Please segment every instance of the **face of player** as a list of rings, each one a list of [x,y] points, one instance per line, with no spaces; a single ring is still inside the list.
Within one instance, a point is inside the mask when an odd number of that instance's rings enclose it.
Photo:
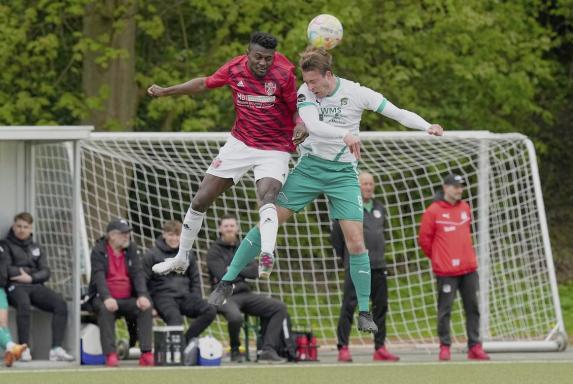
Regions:
[[[130,243],[130,238],[131,232],[121,232],[117,230],[113,230],[108,233],[108,241],[111,247],[116,250],[124,249],[128,247]]]
[[[359,177],[360,186],[362,198],[364,202],[367,202],[372,199],[374,192],[374,181],[373,176],[367,173],[362,173]]]
[[[303,80],[307,85],[310,91],[314,93],[318,98],[323,98],[327,96],[331,95],[335,88],[336,84],[336,80],[332,72],[328,71],[323,75],[317,70],[313,70],[309,71],[302,71]]]
[[[175,249],[179,248],[180,240],[180,234],[175,232],[163,232],[162,236],[165,241],[165,242],[170,248]]]
[[[227,218],[229,219],[224,219],[221,223],[219,227],[219,231],[223,240],[227,242],[231,242],[236,240],[238,233],[238,224],[236,220],[231,218]]]
[[[250,44],[247,54],[248,60],[248,65],[251,71],[255,76],[260,77],[264,77],[272,65],[273,64],[275,51],[274,49],[268,49],[261,46],[257,44]]]
[[[443,186],[444,196],[445,200],[453,204],[454,204],[462,199],[463,191],[464,189],[463,185],[445,185]]]
[[[13,224],[12,229],[16,238],[23,241],[23,240],[27,240],[30,236],[32,232],[32,224],[28,223],[27,221],[21,220],[15,220],[17,221]]]

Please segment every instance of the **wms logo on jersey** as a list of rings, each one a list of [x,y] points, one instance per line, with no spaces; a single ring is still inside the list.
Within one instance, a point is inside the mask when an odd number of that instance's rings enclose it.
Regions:
[[[340,100],[341,106],[344,106],[348,104],[349,100],[347,97],[342,98]]]

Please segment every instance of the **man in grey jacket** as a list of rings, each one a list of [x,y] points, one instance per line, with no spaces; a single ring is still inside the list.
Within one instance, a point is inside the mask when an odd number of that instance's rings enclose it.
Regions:
[[[374,334],[375,350],[373,357],[373,361],[398,361],[399,357],[390,353],[384,346],[386,335],[385,317],[388,309],[387,286],[387,276],[386,263],[384,258],[385,242],[384,235],[386,216],[386,212],[382,203],[373,199],[374,189],[374,179],[372,175],[363,171],[359,176],[360,188],[363,201],[364,216],[363,227],[365,243],[370,260],[371,268],[371,297],[373,312],[373,318],[379,330]],[[357,300],[355,291],[348,268],[348,253],[341,228],[337,220],[332,223],[331,241],[336,253],[343,261],[345,269],[345,277],[343,298],[337,331],[339,355],[337,361],[346,362],[352,362],[352,357],[348,348],[350,331],[354,313],[357,305]]]

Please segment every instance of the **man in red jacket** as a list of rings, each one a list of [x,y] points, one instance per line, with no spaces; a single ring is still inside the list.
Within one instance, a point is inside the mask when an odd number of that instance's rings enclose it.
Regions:
[[[438,192],[435,201],[424,211],[419,232],[419,244],[425,254],[431,261],[433,271],[437,278],[438,290],[438,333],[440,341],[439,360],[444,361],[450,360],[451,356],[450,317],[452,305],[458,289],[462,298],[466,319],[466,329],[468,341],[468,359],[479,360],[489,360],[489,356],[483,351],[479,337],[480,314],[477,297],[478,287],[477,258],[473,247],[471,233],[471,212],[468,203],[462,200],[464,184],[464,179],[461,175],[451,174],[443,179],[443,191]]]

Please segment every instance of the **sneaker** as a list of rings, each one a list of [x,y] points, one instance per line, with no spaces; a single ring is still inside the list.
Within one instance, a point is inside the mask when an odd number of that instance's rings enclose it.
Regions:
[[[259,278],[262,279],[269,279],[271,273],[273,268],[274,262],[274,258],[273,254],[264,252],[260,254],[259,259],[259,269],[258,267],[259,274]]]
[[[152,352],[145,352],[143,353],[142,353],[139,359],[139,366],[154,366],[154,357]]]
[[[442,345],[444,344],[440,345],[439,354],[439,360],[442,361],[447,361],[451,360],[451,356],[450,347],[449,345]]]
[[[376,361],[399,361],[400,359],[399,357],[391,353],[383,346],[382,346],[375,351],[373,355],[373,360]]]
[[[19,360],[23,354],[27,349],[27,345],[25,344],[13,344],[13,345],[10,349],[5,351],[4,358],[4,363],[6,367],[11,367],[15,361]],[[31,360],[31,355],[30,358]]]
[[[224,305],[227,299],[232,296],[233,292],[234,286],[230,281],[221,280],[214,290],[211,293],[208,298],[208,303],[213,305],[217,307]]]
[[[372,314],[369,312],[361,311],[360,313],[359,311],[358,324],[358,330],[363,332],[367,332],[374,333],[378,332],[378,328],[376,324],[374,322],[372,318]]]
[[[230,361],[234,363],[242,363],[243,361],[243,357],[239,350],[231,350],[230,355]]]
[[[258,357],[257,362],[263,364],[281,364],[286,362],[287,360],[284,358],[279,356],[277,353],[274,349],[263,349],[260,353]]]
[[[352,357],[348,346],[344,345],[345,346],[341,346],[338,353],[338,361],[341,362],[353,362]]]
[[[31,353],[29,348],[27,348],[21,353],[20,360],[20,361],[24,362],[28,362],[32,361],[32,358]]]
[[[490,360],[490,358],[488,354],[486,354],[481,345],[482,344],[477,344],[473,346],[468,350],[467,358],[471,360]]]
[[[119,361],[117,353],[113,352],[108,354],[107,353],[105,360],[106,360],[105,365],[108,367],[118,367],[119,365]]]
[[[66,352],[62,347],[55,347],[50,350],[49,355],[49,360],[52,361],[73,361],[74,357]]]
[[[162,275],[166,275],[172,272],[180,274],[184,274],[187,269],[189,265],[188,257],[178,256],[171,258],[167,258],[162,262],[153,265],[152,270],[155,274]]]

